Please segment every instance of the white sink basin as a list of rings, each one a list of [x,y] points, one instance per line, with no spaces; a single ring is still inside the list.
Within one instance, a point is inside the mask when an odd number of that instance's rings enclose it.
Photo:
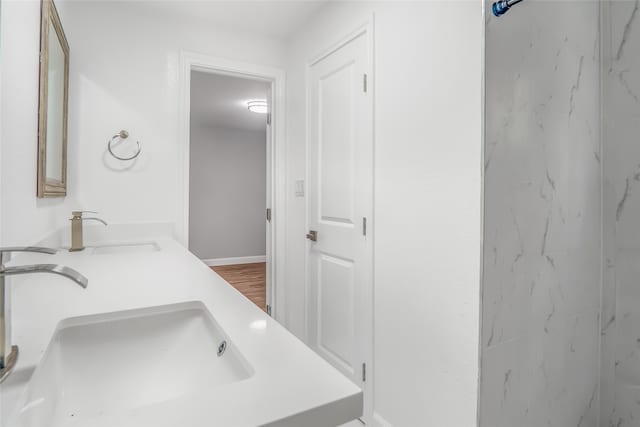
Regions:
[[[18,425],[92,425],[91,420],[183,397],[244,380],[253,375],[253,369],[225,335],[203,304],[198,301],[172,305],[66,319],[59,324],[43,357],[28,386],[25,403],[19,414]],[[218,354],[223,341],[227,344],[222,354]]]
[[[140,243],[108,244],[86,248],[91,251],[91,255],[123,254],[140,254],[160,251],[160,248],[156,242],[144,242]]]

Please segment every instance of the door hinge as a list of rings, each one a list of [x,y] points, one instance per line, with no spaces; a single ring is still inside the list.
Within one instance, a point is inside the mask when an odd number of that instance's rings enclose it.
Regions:
[[[367,218],[363,216],[362,229],[363,236],[366,236],[367,234]]]
[[[271,222],[272,217],[272,213],[271,208],[267,208],[266,211],[266,220],[269,222]]]
[[[266,312],[270,317],[272,314],[272,310],[270,305],[266,305]]]
[[[362,363],[362,381],[365,382],[366,382],[366,363]]]
[[[367,90],[367,74],[364,74],[363,77],[363,90],[366,94]]]
[[[271,113],[268,113],[266,118],[267,124],[267,125],[271,125]]]

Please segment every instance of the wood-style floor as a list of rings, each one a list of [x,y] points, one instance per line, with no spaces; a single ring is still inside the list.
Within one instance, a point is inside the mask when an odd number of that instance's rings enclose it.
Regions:
[[[244,295],[260,308],[266,312],[266,263],[254,263],[250,264],[243,264],[211,267],[212,269]]]

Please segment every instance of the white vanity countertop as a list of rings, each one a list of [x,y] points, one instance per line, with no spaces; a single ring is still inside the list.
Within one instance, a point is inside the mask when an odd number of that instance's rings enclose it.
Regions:
[[[58,323],[65,318],[192,301],[202,301],[234,344],[256,371],[249,379],[227,386],[214,388],[199,396],[165,402],[146,411],[140,409],[104,419],[103,426],[122,425],[184,426],[195,425],[220,426],[281,425],[286,426],[335,426],[356,418],[362,414],[362,394],[359,388],[338,372],[279,324],[268,316],[174,240],[170,239],[154,240],[162,249],[157,252],[131,255],[117,254],[90,255],[88,251],[71,253],[63,250],[55,255],[26,254],[16,258],[11,264],[53,263],[75,268],[89,279],[89,286],[85,290],[63,277],[42,274],[10,278],[11,293],[12,343],[20,347],[20,356],[15,370],[0,387],[0,425],[7,425],[18,407],[29,378],[40,361]],[[127,363],[127,355],[122,353],[122,359],[104,368],[118,370],[118,364]]]

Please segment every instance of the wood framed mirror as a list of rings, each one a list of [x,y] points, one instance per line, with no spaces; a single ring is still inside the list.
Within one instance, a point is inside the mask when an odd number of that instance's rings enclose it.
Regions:
[[[40,77],[39,84],[38,152],[37,197],[66,197],[67,179],[67,132],[68,110],[69,62],[69,46],[56,8],[52,0],[42,0],[41,7]]]

